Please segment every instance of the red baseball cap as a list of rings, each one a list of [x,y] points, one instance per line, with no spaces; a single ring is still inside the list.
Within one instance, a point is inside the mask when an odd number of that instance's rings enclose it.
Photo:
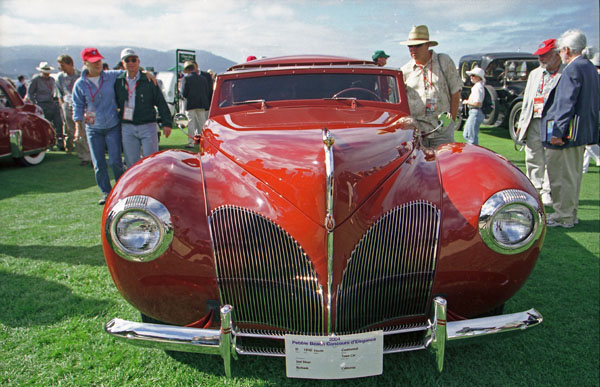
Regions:
[[[83,61],[94,62],[105,58],[98,52],[99,51],[95,48],[91,47],[87,48],[84,48],[81,53],[81,57]]]
[[[533,55],[543,55],[554,49],[555,49],[555,45],[556,39],[549,39],[544,41],[538,46],[538,50],[533,53]]]

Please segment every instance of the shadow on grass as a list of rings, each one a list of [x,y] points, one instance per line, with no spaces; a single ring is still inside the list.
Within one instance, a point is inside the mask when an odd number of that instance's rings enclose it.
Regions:
[[[30,245],[6,245],[0,244],[0,253],[8,255],[17,258],[23,258],[53,262],[60,262],[72,265],[104,266],[105,262],[101,245],[91,247],[71,246]]]
[[[510,141],[510,135],[509,131],[506,127],[496,126],[482,126],[480,129],[480,133],[482,133],[499,138],[509,139]]]
[[[37,277],[0,271],[0,318],[0,322],[4,325],[12,327],[27,327],[53,324],[65,319],[69,319],[75,316],[95,316],[103,313],[110,308],[109,301],[97,299],[88,299],[73,295],[73,291],[69,287]]]
[[[85,189],[96,185],[93,168],[89,166],[79,166],[79,159],[75,156],[57,152],[48,152],[44,161],[39,165],[31,167],[21,167],[9,160],[2,160],[0,163],[0,180],[2,183],[2,188],[0,191],[0,200],[23,194],[36,194],[70,192]]]

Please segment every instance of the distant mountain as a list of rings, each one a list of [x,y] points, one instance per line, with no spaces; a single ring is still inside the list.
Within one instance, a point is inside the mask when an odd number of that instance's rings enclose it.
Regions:
[[[41,61],[46,61],[58,71],[57,57],[62,54],[68,54],[73,58],[76,68],[80,69],[83,65],[80,55],[83,46],[40,46],[28,45],[24,46],[0,47],[0,76],[16,79],[18,75],[25,75],[27,79],[39,72],[35,69]],[[176,50],[161,51],[139,47],[132,47],[138,54],[141,60],[141,66],[153,66],[156,71],[166,71],[174,67],[176,63]],[[235,62],[202,50],[195,50],[197,63],[202,70],[212,69],[218,73],[224,72],[229,67],[235,64]],[[106,47],[98,46],[97,48],[112,69],[120,59],[120,52],[125,47]],[[181,49],[190,49],[184,47]]]

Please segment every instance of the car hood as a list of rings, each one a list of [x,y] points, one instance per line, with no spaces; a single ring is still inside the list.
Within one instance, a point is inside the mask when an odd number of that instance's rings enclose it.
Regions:
[[[358,110],[344,109],[335,110],[330,108],[299,108],[277,109],[255,112],[241,112],[211,118],[204,132],[204,153],[219,152],[275,191],[309,217],[319,224],[323,224],[326,213],[327,184],[326,180],[325,147],[323,140],[323,131],[326,127],[334,137],[333,153],[334,157],[334,211],[336,224],[343,222],[400,166],[414,148],[414,127],[410,118],[398,113],[377,109],[362,109]]]

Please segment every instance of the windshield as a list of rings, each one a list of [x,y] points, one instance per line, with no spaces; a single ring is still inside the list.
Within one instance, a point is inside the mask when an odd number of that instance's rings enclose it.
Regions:
[[[313,99],[352,99],[398,103],[399,101],[396,79],[392,76],[371,74],[334,74],[330,73],[322,74],[304,74],[273,75],[257,77],[234,79],[223,81],[219,98],[219,106],[224,107],[245,103],[290,100]]]

